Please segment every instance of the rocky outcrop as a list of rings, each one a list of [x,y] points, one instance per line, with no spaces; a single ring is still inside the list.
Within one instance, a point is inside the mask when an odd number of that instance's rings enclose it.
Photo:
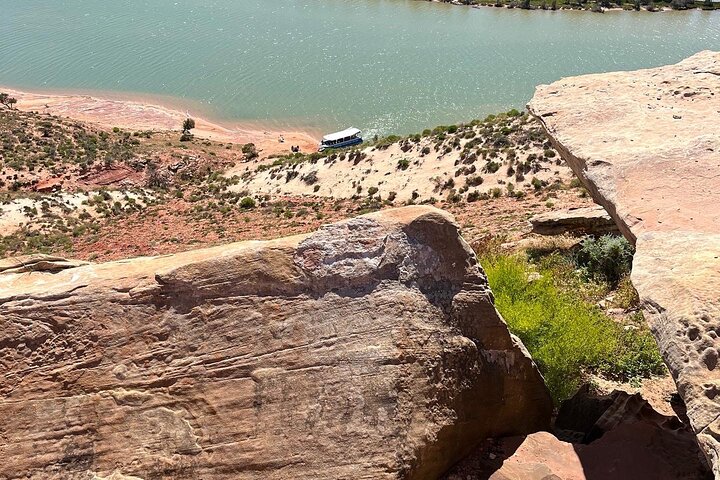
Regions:
[[[559,440],[550,433],[540,432],[518,439],[505,439],[502,443],[503,452],[509,455],[500,468],[489,476],[489,480],[597,480],[602,479],[625,480],[708,480],[708,474],[703,468],[699,459],[687,457],[688,449],[697,448],[692,435],[679,435],[645,422],[638,422],[620,426],[589,445],[568,443]]]
[[[265,242],[246,242],[166,256],[60,268],[25,268],[41,259],[7,261],[0,283],[0,478],[44,478],[421,479],[435,478],[485,437],[521,434],[548,427],[551,401],[537,368],[495,310],[484,273],[449,215],[430,207],[406,207],[326,226],[312,234]],[[58,259],[48,259],[45,266],[61,263]]]
[[[594,197],[613,216],[622,232],[637,245],[631,278],[640,296],[653,332],[688,410],[688,415],[704,451],[713,465],[715,475],[720,477],[720,370],[718,364],[720,317],[720,190],[720,54],[706,51],[695,55],[675,65],[647,70],[593,75],[564,79],[547,86],[540,86],[528,107],[541,122],[561,154]]]
[[[706,480],[712,477],[703,461],[694,433],[677,416],[660,414],[639,394],[632,395],[622,391],[614,391],[606,395],[591,394],[585,386],[570,400],[562,404],[555,423],[557,437],[547,432],[539,432],[527,436],[486,441],[473,453],[457,465],[445,476],[443,480],[597,480],[601,479],[626,480]]]
[[[40,254],[34,254],[15,257],[0,259],[0,274],[4,274],[30,272],[38,272],[42,271],[49,272],[57,272],[64,269],[77,267],[90,264],[88,262],[77,260],[67,260],[63,258],[55,256]]]
[[[665,415],[655,410],[651,404],[639,393],[631,394],[621,390],[614,390],[606,395],[592,392],[589,384],[584,384],[573,397],[561,403],[554,424],[554,431],[559,438],[577,443],[589,444],[621,425],[642,421],[677,434],[685,434],[689,439],[688,444],[690,448],[676,453],[680,456],[688,453],[685,463],[690,459],[696,459],[698,453],[697,446],[693,440],[693,433],[687,424],[686,412],[682,410],[672,415]]]
[[[532,228],[531,232],[543,235],[558,235],[567,233],[578,235],[600,235],[619,232],[617,226],[614,221],[601,206],[595,206],[591,207],[584,207],[553,211],[535,215],[529,219]]]

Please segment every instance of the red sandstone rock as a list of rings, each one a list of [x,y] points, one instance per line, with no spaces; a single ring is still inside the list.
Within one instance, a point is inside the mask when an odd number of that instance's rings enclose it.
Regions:
[[[409,207],[366,216],[323,227],[315,233],[266,242],[247,242],[165,256],[80,266],[37,257],[2,261],[0,271],[0,478],[360,479],[431,479],[437,476],[488,436],[525,434],[548,426],[551,407],[550,397],[533,362],[496,312],[484,274],[450,216],[432,207]]]

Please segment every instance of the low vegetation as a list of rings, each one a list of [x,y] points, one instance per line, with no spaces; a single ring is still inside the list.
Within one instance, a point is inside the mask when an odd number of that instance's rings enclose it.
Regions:
[[[709,0],[607,0],[441,0],[446,2],[457,1],[462,4],[469,5],[479,5],[493,7],[517,8],[529,10],[539,9],[544,10],[584,10],[598,12],[613,8],[618,9],[654,12],[664,8],[670,8],[674,10],[700,9],[711,10],[720,8],[720,4]]]
[[[588,279],[608,283],[612,288],[616,288],[621,280],[629,274],[631,266],[634,249],[622,236],[605,235],[599,238],[588,238],[583,241],[580,248],[575,257],[577,265]]]
[[[115,165],[124,164],[131,168],[140,168],[133,160],[137,158],[139,137],[120,130],[108,132],[76,122],[49,116],[41,117],[27,112],[9,111],[1,110],[0,115],[0,160],[2,167],[2,175],[0,179],[0,188],[13,191],[33,189],[37,184],[39,179],[48,176],[58,178],[84,175],[97,168],[109,168]]]
[[[40,252],[97,260],[174,251],[247,238],[268,238],[310,231],[322,223],[404,204],[431,204],[451,211],[464,225],[466,239],[501,229],[513,235],[525,228],[528,213],[543,211],[551,204],[579,206],[583,202],[565,177],[531,183],[535,175],[551,176],[559,160],[537,122],[515,109],[465,124],[440,126],[415,135],[379,139],[365,147],[263,157],[255,144],[236,145],[219,143],[192,136],[192,121],[181,125],[190,139],[180,143],[176,132],[128,131],[118,127],[107,129],[52,115],[0,107],[0,187],[6,191],[0,200],[8,230],[0,243],[1,256]],[[422,185],[412,181],[407,188],[377,178],[374,154],[379,146],[397,155],[389,162],[387,175],[412,176],[423,163],[447,162],[453,167]],[[340,204],[328,196],[328,169],[349,166],[358,174],[348,176],[353,196]],[[268,192],[246,180],[262,174],[261,181],[277,186]],[[484,164],[494,162],[502,165],[494,177],[482,172]],[[490,212],[476,202],[491,202],[506,213]],[[300,185],[312,198],[294,196]]]
[[[521,201],[530,196],[552,197],[555,190],[563,189],[570,173],[546,136],[540,124],[527,113],[513,109],[462,124],[443,125],[407,136],[376,137],[361,147],[303,154],[298,153],[276,156],[247,169],[241,176],[241,186],[253,191],[278,193],[298,191],[307,186],[313,186],[305,193],[350,197],[361,200],[369,189],[377,188],[378,198],[386,199],[392,191],[400,202],[421,203],[435,203],[438,199],[454,204],[506,197]],[[394,165],[394,175],[384,169],[389,165]]]
[[[482,264],[486,272],[495,297],[496,305],[513,332],[521,338],[539,367],[554,398],[557,403],[571,396],[588,375],[593,374],[620,381],[632,381],[664,372],[664,365],[651,334],[646,326],[641,313],[636,311],[637,297],[625,301],[629,313],[621,321],[606,314],[597,304],[622,282],[626,291],[629,284],[624,276],[619,283],[607,282],[604,276],[588,275],[587,266],[578,265],[576,254],[566,251],[543,252],[539,255],[532,251],[519,254],[509,254],[485,249],[480,252]],[[592,250],[595,258],[602,265],[624,265],[625,255],[616,256],[614,248],[625,241],[617,237],[611,240],[603,237],[600,241],[587,240],[580,250]],[[597,254],[610,251],[612,258],[602,261]],[[629,246],[621,249],[624,253],[629,251]],[[611,244],[614,249],[601,248]],[[601,268],[597,272],[606,272]]]

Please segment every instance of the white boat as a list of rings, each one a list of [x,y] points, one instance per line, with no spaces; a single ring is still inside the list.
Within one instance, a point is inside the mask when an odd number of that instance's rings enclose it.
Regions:
[[[323,137],[318,150],[321,151],[331,148],[340,148],[354,145],[362,143],[361,132],[358,128],[351,127],[344,130],[323,136]]]

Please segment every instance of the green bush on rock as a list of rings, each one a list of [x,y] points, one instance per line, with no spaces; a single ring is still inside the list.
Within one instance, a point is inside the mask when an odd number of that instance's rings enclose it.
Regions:
[[[589,278],[609,283],[613,288],[617,286],[621,279],[630,272],[634,249],[623,236],[604,235],[598,238],[588,238],[583,241],[581,247],[576,256],[576,263]]]
[[[537,268],[520,255],[488,255],[481,259],[495,297],[496,307],[505,319],[511,331],[520,337],[537,363],[556,402],[569,398],[580,385],[585,374],[594,373],[620,380],[628,380],[663,372],[664,366],[656,345],[648,329],[642,325],[627,330],[607,316],[579,293],[581,289],[567,284],[552,267]]]

